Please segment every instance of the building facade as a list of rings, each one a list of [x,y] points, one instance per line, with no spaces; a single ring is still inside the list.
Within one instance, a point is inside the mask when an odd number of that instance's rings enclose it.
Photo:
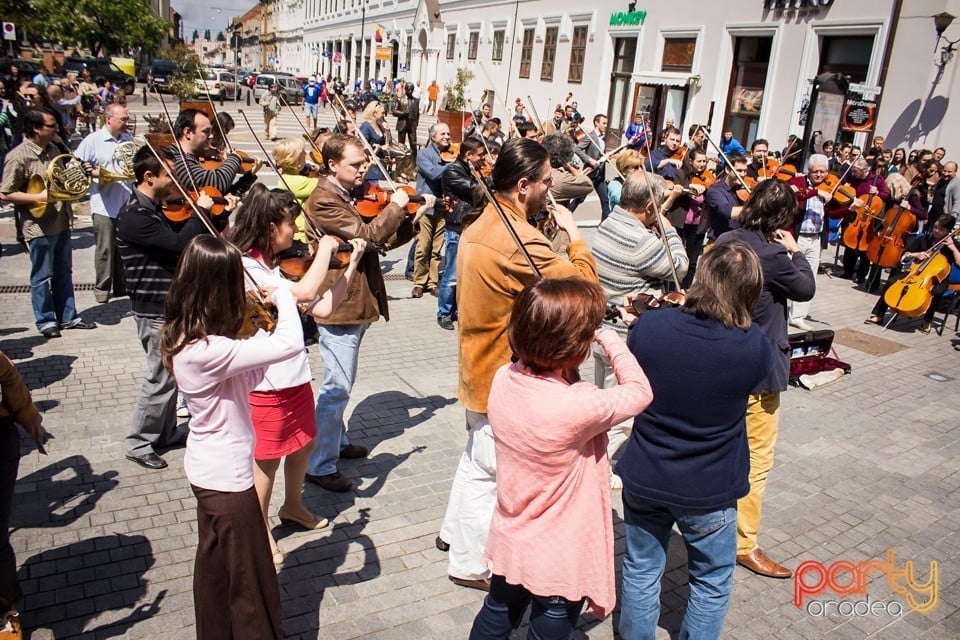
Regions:
[[[464,67],[475,74],[467,95],[475,106],[484,98],[502,118],[508,116],[519,98],[544,121],[550,118],[553,107],[572,94],[584,116],[607,113],[613,132],[621,132],[639,111],[647,114],[654,129],[671,121],[684,130],[693,124],[708,124],[715,133],[730,129],[744,144],[762,136],[777,150],[785,145],[788,134],[801,135],[814,77],[826,73],[842,73],[859,87],[874,90],[861,96],[876,102],[874,133],[886,135],[888,144],[912,147],[946,145],[960,127],[958,107],[949,103],[959,77],[950,38],[960,39],[960,22],[947,28],[939,43],[933,17],[946,12],[960,16],[960,0],[745,0],[707,3],[700,0],[649,0],[645,3],[604,2],[586,5],[570,0],[272,0],[264,4],[264,14],[274,5],[279,16],[273,29],[278,70],[343,78],[350,87],[369,79],[402,78],[426,85],[435,80],[443,87]],[[835,136],[865,145],[871,133],[839,130]],[[269,37],[265,21],[261,43]],[[826,105],[817,105],[821,118]]]

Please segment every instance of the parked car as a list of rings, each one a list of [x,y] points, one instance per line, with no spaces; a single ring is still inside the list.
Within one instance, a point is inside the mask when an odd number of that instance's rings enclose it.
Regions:
[[[197,95],[207,95],[212,98],[217,99],[222,98],[232,100],[236,97],[238,87],[235,76],[231,72],[221,69],[209,69],[203,71],[204,79],[202,82],[199,77],[195,82]]]
[[[151,77],[155,88],[162,93],[169,90],[169,86],[172,78],[177,69],[176,63],[168,60],[156,59],[141,71],[139,81],[143,83],[148,83]]]
[[[124,90],[128,95],[134,93],[136,86],[136,78],[127,74],[113,62],[107,59],[97,58],[68,57],[63,63],[64,73],[71,72],[76,73],[78,77],[84,69],[89,70],[94,81],[100,78],[108,80],[114,85]]]
[[[303,92],[302,88],[292,75],[275,73],[261,73],[257,78],[254,87],[254,99],[259,103],[261,97],[267,93],[271,84],[277,84],[282,97],[289,105],[297,105],[303,102]]]

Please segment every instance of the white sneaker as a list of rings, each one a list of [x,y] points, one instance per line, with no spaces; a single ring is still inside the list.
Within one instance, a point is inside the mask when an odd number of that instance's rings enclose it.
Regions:
[[[814,330],[810,325],[806,323],[804,319],[791,319],[788,324],[793,327],[801,330],[806,332]]]
[[[622,490],[623,486],[622,480],[619,475],[611,472],[610,481],[611,490]]]
[[[189,410],[186,405],[185,400],[182,395],[178,395],[177,412],[177,417],[182,419],[186,419],[191,417]]]

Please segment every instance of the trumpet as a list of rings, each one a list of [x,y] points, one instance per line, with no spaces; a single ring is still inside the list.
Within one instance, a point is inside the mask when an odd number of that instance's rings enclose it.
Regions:
[[[97,179],[99,184],[102,185],[118,181],[131,181],[135,179],[133,164],[134,156],[141,146],[132,141],[127,141],[118,144],[113,151],[110,162],[118,171],[113,171],[106,169],[102,166],[98,169]]]
[[[47,200],[30,206],[30,213],[35,219],[43,216],[50,202],[79,200],[86,195],[90,188],[92,181],[90,177],[86,172],[80,159],[76,156],[69,154],[62,154],[53,158],[47,167],[45,176],[41,175],[35,175],[30,178],[26,191],[33,194],[47,192]]]

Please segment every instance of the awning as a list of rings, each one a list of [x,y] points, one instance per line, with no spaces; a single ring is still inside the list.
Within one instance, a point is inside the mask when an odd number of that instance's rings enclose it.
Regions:
[[[691,79],[696,77],[686,73],[664,72],[655,72],[651,73],[636,73],[632,75],[633,81],[638,84],[660,86],[685,87],[690,83]]]

